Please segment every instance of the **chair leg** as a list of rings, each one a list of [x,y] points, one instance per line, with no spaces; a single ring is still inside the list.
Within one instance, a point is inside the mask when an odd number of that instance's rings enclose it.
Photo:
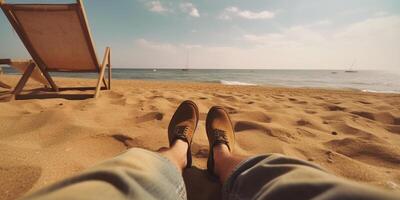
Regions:
[[[107,64],[108,68],[108,89],[111,90],[111,85],[112,73],[111,69],[112,71],[111,66],[111,49],[108,54],[108,66]]]
[[[13,92],[13,93],[15,96],[19,94],[22,90],[32,73],[34,69],[35,65],[36,66],[34,63],[30,63],[25,71],[23,75],[19,81]]]
[[[111,66],[109,63],[108,70],[108,89],[111,90],[111,81],[112,77]]]
[[[97,83],[96,90],[94,96],[94,98],[97,98],[99,95],[101,87],[101,84],[104,79],[105,66],[103,66],[100,72],[99,77]]]
[[[108,90],[109,87],[104,76],[103,77],[102,81],[107,90]]]
[[[3,88],[8,89],[12,89],[12,87],[7,84],[0,81],[0,87]]]
[[[40,70],[50,85],[55,92],[59,92],[59,89],[51,77],[49,73],[45,70],[38,66]]]

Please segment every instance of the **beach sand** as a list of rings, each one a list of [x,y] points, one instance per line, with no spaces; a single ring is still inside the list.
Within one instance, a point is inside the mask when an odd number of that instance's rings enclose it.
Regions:
[[[208,145],[205,129],[205,119],[208,109],[214,105],[222,105],[229,111],[235,127],[237,139],[236,153],[248,155],[268,153],[279,153],[314,162],[336,175],[368,184],[393,190],[400,190],[400,95],[367,93],[354,91],[246,86],[229,86],[217,84],[209,84],[155,81],[113,80],[112,91],[102,91],[98,99],[88,98],[94,91],[67,90],[56,94],[36,90],[26,91],[23,96],[24,100],[9,100],[9,91],[0,88],[0,199],[13,199],[80,172],[131,147],[137,147],[155,150],[168,145],[167,130],[170,118],[181,101],[189,99],[197,103],[200,110],[200,120],[193,144],[194,168],[187,170],[184,175],[187,186],[189,199],[219,199],[220,185],[209,177],[205,171],[208,152]],[[63,87],[84,86],[94,86],[97,80],[55,78],[57,84]],[[11,85],[16,85],[19,76],[2,76],[2,81]],[[38,88],[39,84],[29,81],[27,89]]]

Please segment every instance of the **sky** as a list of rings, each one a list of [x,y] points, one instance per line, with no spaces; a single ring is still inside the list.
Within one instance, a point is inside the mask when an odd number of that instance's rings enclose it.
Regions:
[[[236,68],[297,69],[348,69],[352,65],[357,69],[400,70],[400,0],[194,0],[190,1],[180,0],[173,1],[155,0],[86,0],[84,2],[97,53],[100,59],[106,46],[110,46],[112,53],[112,63],[114,67],[145,68],[182,68],[187,65],[191,68]],[[9,58],[25,58],[29,55],[10,25],[3,13],[0,13],[0,57]],[[53,2],[57,3],[74,2],[70,0],[61,1],[37,0],[6,0],[6,2]]]

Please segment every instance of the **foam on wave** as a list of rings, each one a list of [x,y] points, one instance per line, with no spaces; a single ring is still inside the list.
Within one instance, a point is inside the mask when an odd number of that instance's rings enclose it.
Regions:
[[[253,83],[248,83],[244,82],[234,81],[220,80],[220,83],[224,85],[242,85],[253,86],[258,85]]]

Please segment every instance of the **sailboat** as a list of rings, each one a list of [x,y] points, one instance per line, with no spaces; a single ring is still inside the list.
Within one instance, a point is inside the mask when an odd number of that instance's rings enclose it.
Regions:
[[[345,73],[356,73],[359,71],[353,70],[353,68],[355,63],[355,59],[352,64],[349,69],[350,70],[345,70]]]
[[[187,50],[186,55],[186,63],[184,68],[182,68],[182,71],[189,71],[189,50]]]

